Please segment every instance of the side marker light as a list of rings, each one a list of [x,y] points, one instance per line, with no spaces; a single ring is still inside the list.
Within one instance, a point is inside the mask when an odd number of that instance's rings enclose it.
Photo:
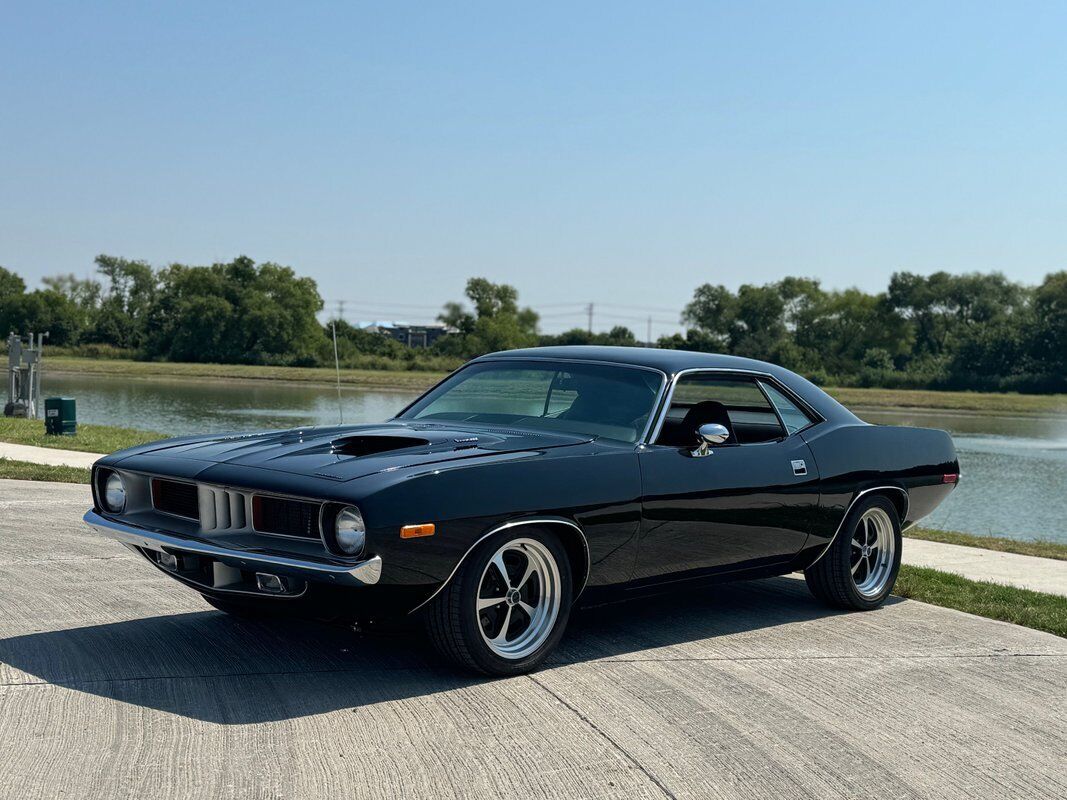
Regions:
[[[435,524],[431,523],[424,524],[406,525],[400,528],[400,538],[405,539],[433,536],[435,533]]]

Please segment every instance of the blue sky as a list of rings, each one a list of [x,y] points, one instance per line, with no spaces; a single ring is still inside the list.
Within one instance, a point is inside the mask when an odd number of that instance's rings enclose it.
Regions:
[[[1067,3],[562,3],[514,4],[118,3],[6,4],[0,35],[0,263],[32,280],[58,272],[86,274],[99,251],[165,263],[207,263],[241,254],[285,263],[315,278],[326,300],[347,299],[350,318],[428,318],[474,274],[515,284],[524,302],[543,307],[545,331],[585,323],[579,304],[596,302],[596,325],[630,324],[643,336],[645,315],[654,315],[656,334],[668,330],[698,283],[766,282],[789,274],[815,276],[831,287],[882,288],[893,270],[998,270],[1030,283],[1067,264]]]

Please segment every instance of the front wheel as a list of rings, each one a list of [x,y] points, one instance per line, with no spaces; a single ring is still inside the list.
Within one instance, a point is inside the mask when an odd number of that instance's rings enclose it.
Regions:
[[[829,605],[845,609],[868,610],[880,607],[893,588],[900,566],[902,541],[899,516],[893,503],[883,496],[874,496],[857,503],[846,519],[841,531],[820,560],[804,571],[807,585],[814,596]]]
[[[505,532],[485,542],[467,557],[453,578],[430,604],[426,618],[430,637],[441,652],[462,667],[490,675],[516,675],[536,669],[554,648],[561,637],[568,621],[572,595],[572,578],[570,564],[559,538],[549,531],[533,530],[520,534]]]

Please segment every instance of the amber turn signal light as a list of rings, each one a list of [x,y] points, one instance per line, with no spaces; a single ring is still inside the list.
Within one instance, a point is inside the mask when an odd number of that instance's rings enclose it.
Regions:
[[[430,523],[426,524],[405,525],[400,530],[400,535],[402,539],[416,538],[430,536],[434,535],[435,531],[435,524]]]

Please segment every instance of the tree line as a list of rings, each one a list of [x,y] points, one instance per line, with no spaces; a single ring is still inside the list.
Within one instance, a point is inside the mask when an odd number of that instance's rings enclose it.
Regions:
[[[418,350],[340,321],[318,322],[324,304],[314,281],[283,265],[241,257],[207,266],[173,264],[159,270],[143,262],[103,254],[95,259],[98,279],[61,275],[43,279],[42,288],[29,291],[20,276],[0,266],[0,332],[49,331],[49,344],[98,355],[122,355],[151,360],[320,366],[332,365],[334,325],[340,359],[345,366],[393,369],[448,369],[473,356],[497,350],[558,344],[640,345],[633,332],[622,326],[594,334],[578,328],[556,335],[540,334],[535,310],[520,305],[516,288],[475,277],[467,282],[464,301],[447,303],[438,318],[458,331]],[[943,272],[925,276],[902,272],[893,274],[885,291],[873,294],[854,289],[825,290],[816,279],[794,277],[761,285],[744,285],[735,291],[709,283],[699,286],[680,316],[687,332],[659,338],[658,347],[735,354],[779,363],[824,384],[1032,391],[1067,390],[1067,272],[1052,273],[1037,287],[1012,282],[1000,273],[953,275]]]

